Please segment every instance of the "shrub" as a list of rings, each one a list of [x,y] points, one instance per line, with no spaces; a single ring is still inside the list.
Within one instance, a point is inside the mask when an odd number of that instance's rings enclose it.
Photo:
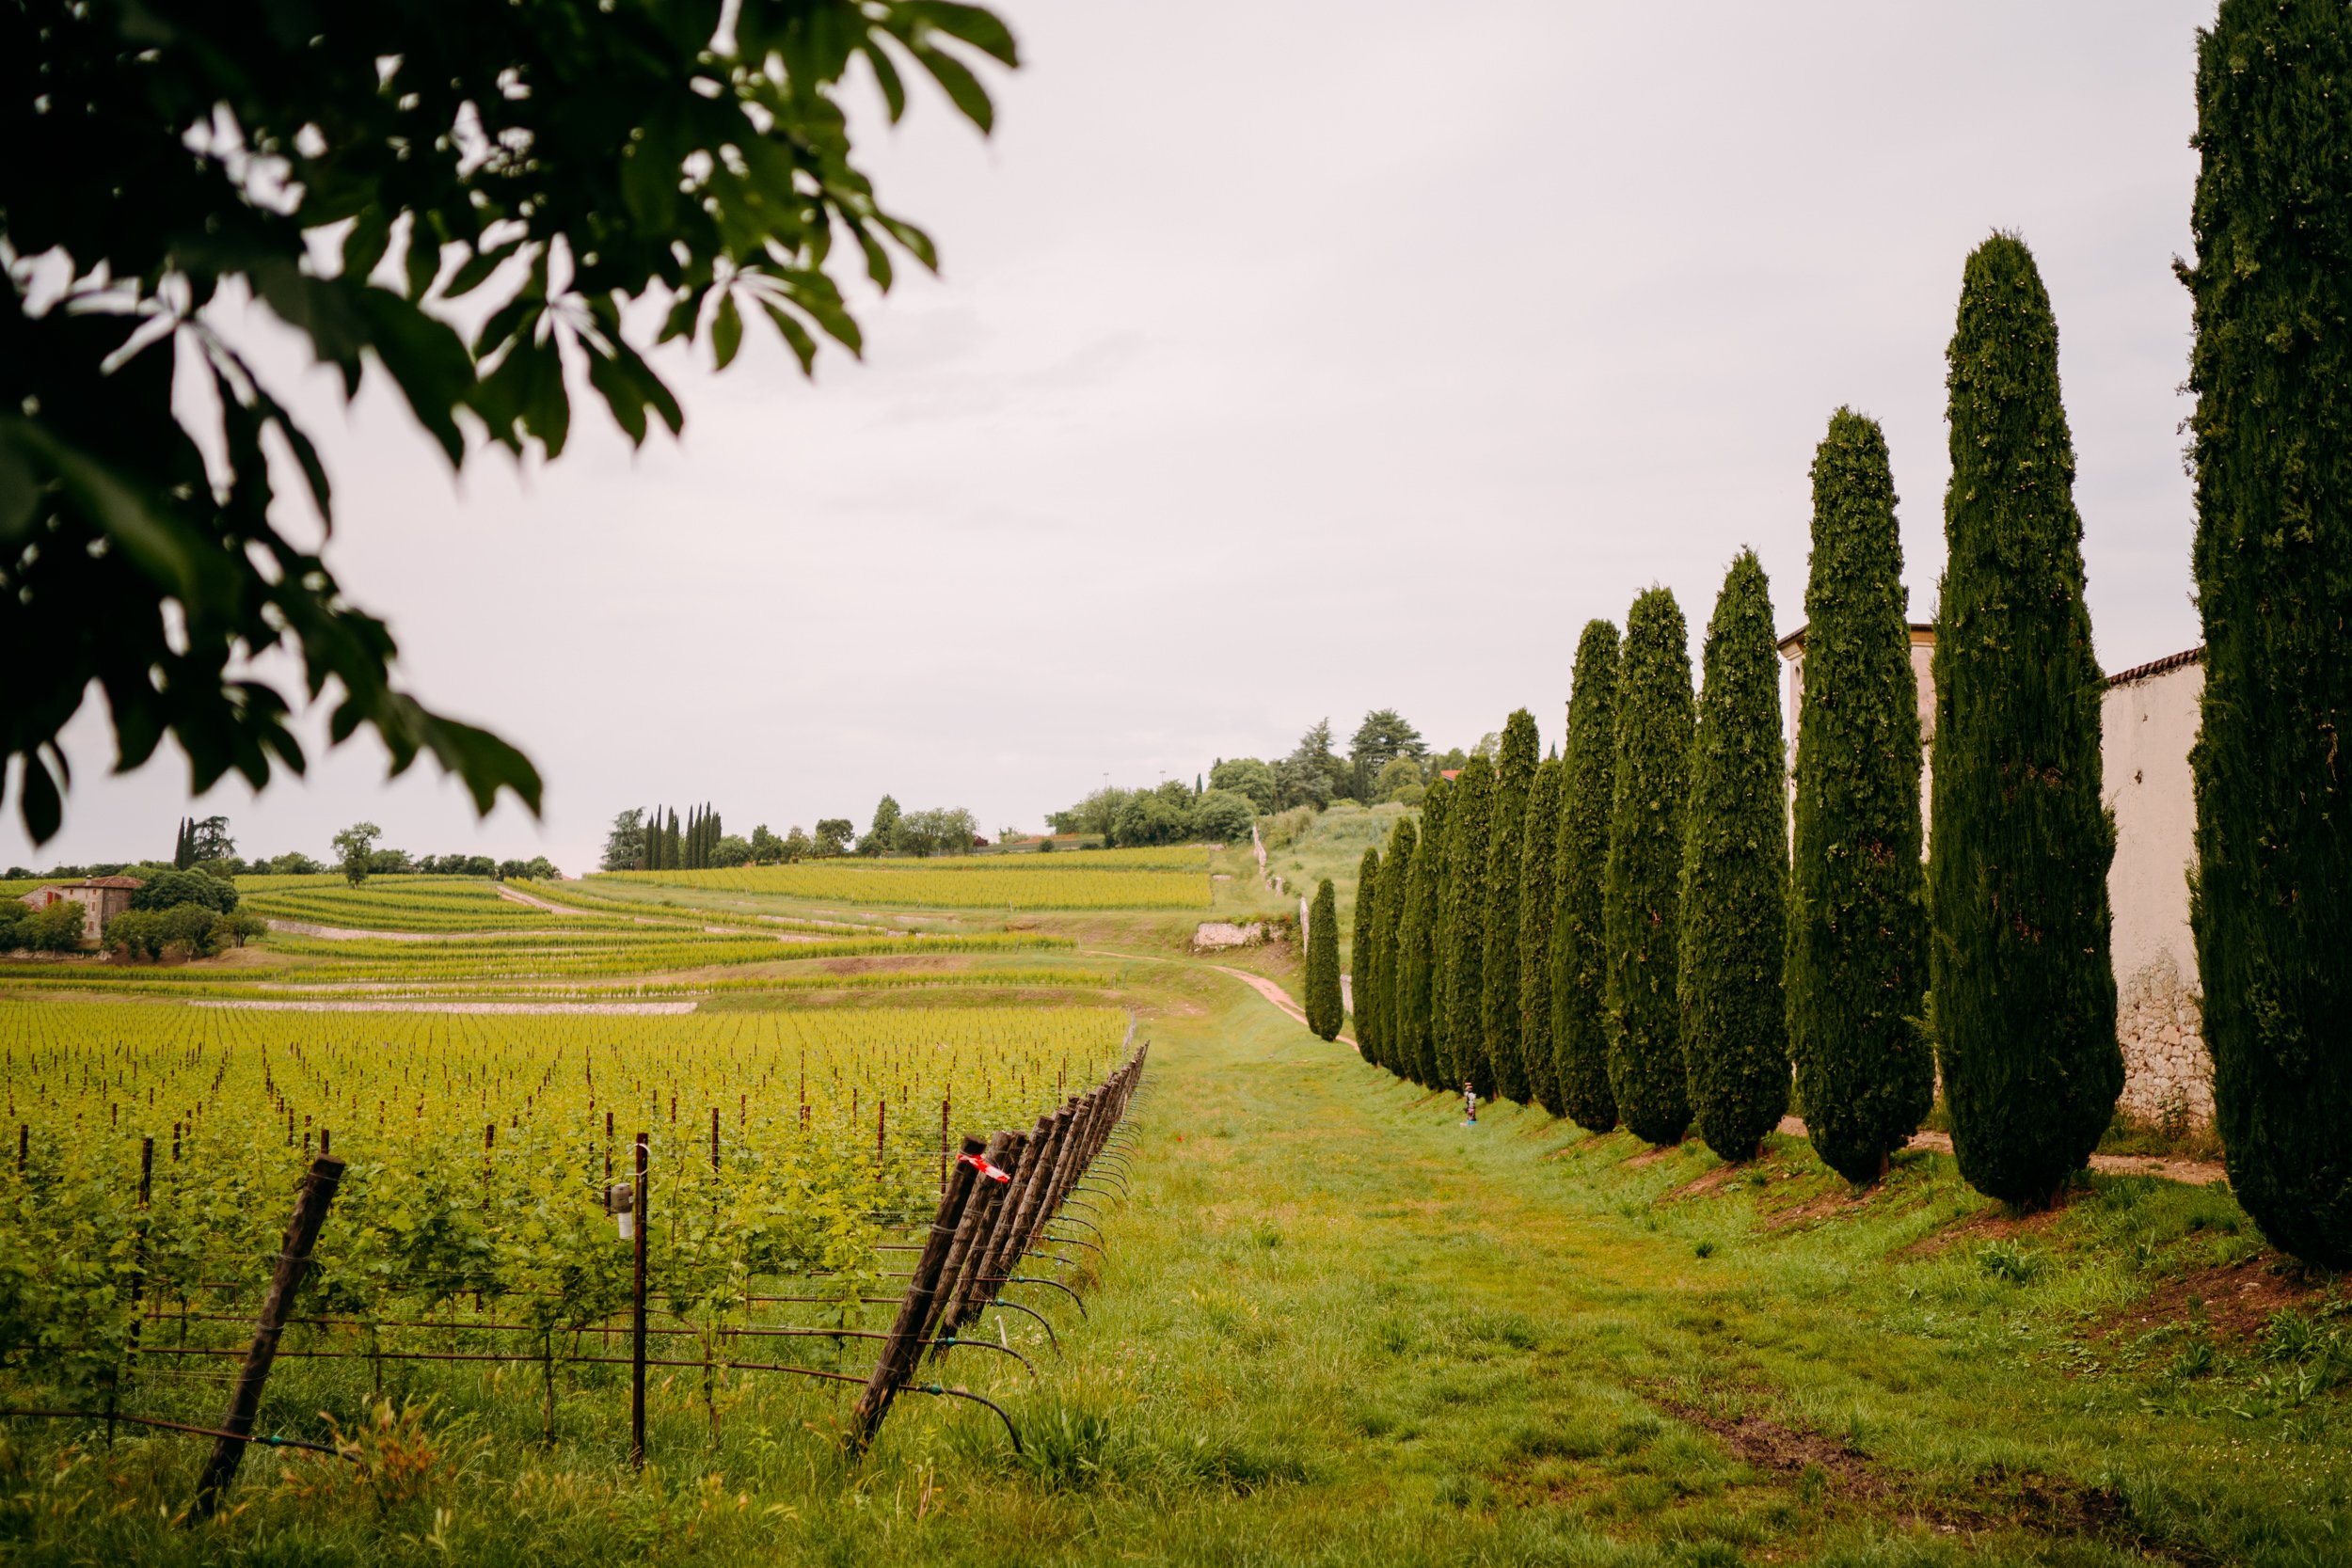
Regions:
[[[162,911],[131,909],[119,913],[105,923],[101,938],[102,945],[116,952],[125,960],[140,958],[158,959],[162,957],[167,941],[163,928]]]
[[[69,899],[57,899],[32,913],[24,927],[24,944],[38,951],[73,951],[83,946],[87,939],[87,912],[86,906]]]
[[[2352,344],[2344,338],[2344,301],[2352,294],[2352,16],[2335,5],[2224,0],[2200,48],[2197,91],[2201,164],[2193,210],[2198,264],[2187,274],[2196,327],[2189,383],[2198,399],[2191,423],[2198,517],[2194,564],[2205,644],[2201,732],[2194,749],[2200,870],[2192,909],[2219,1129],[2236,1197],[2277,1247],[2326,1267],[2352,1265],[2352,872],[2351,674],[2344,630],[2352,614],[2352,495],[2345,457],[2352,436]]]
[[[1618,635],[1613,623],[1594,619],[1582,630],[1574,665],[1562,782],[1563,802],[1558,842],[1551,983],[1555,1067],[1565,1112],[1580,1125],[1597,1132],[1613,1130],[1619,1118],[1608,1074],[1608,1037],[1604,998],[1607,967],[1602,892],[1606,872],[1614,771]]]
[[[151,878],[131,895],[130,907],[135,910],[160,911],[193,902],[220,914],[234,911],[240,897],[235,886],[199,870],[167,870]]]
[[[1215,842],[1236,843],[1248,840],[1255,815],[1254,805],[1248,797],[1233,791],[1212,788],[1203,792],[1193,803],[1190,813],[1190,830],[1193,836]]]
[[[1685,621],[1670,591],[1655,587],[1637,597],[1629,615],[1619,678],[1614,776],[1604,900],[1610,1037],[1609,1068],[1613,1096],[1629,1130],[1653,1145],[1679,1142],[1691,1120],[1687,1078],[1680,1047],[1677,993],[1679,898],[1692,710]]]
[[[1323,879],[1313,898],[1307,937],[1304,1010],[1310,1030],[1327,1041],[1337,1036],[1343,1020],[1339,975],[1335,888],[1329,879]]]
[[[1530,788],[1522,835],[1519,942],[1519,1049],[1533,1099],[1554,1116],[1565,1114],[1552,1042],[1551,941],[1557,900],[1557,851],[1563,765],[1556,755],[1538,764]]]
[[[1790,1085],[1783,987],[1788,878],[1784,753],[1777,684],[1779,664],[1767,578],[1755,552],[1743,550],[1729,569],[1708,628],[1703,654],[1704,677],[1692,759],[1681,890],[1678,991],[1689,1094],[1698,1130],[1717,1155],[1731,1161],[1749,1159],[1787,1110]]]
[[[2014,236],[1994,235],[1968,258],[1948,365],[1951,476],[1947,503],[1947,562],[1938,606],[1931,887],[1931,991],[1946,1101],[1960,1174],[1981,1193],[2015,1204],[2046,1202],[2096,1148],[2122,1086],[2106,879],[2114,849],[2114,823],[2102,803],[2101,704],[2104,688],[2086,610],[2071,439],[2059,394],[2056,321],[2030,252]]]
[[[1803,688],[1798,731],[1786,992],[1789,1043],[1810,1139],[1823,1161],[1851,1182],[1876,1181],[1931,1106],[1934,1069],[1920,1020],[1927,968],[1919,797],[1921,752],[1890,464],[1878,424],[1843,407],[1833,416],[1813,465],[1814,509]]]
[[[1506,721],[1498,760],[1483,877],[1485,949],[1482,961],[1483,1039],[1498,1096],[1523,1104],[1530,1101],[1529,1077],[1520,1052],[1519,955],[1522,862],[1527,800],[1539,754],[1539,742],[1533,716],[1524,708],[1514,711]]]

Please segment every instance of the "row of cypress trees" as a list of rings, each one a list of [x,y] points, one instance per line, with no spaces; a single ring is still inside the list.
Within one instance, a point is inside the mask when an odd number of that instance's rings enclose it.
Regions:
[[[1814,519],[1796,768],[1786,771],[1772,612],[1765,572],[1753,551],[1732,562],[1706,631],[1695,692],[1682,610],[1662,587],[1636,597],[1623,631],[1595,621],[1579,641],[1564,755],[1537,762],[1533,720],[1513,714],[1494,766],[1467,768],[1366,863],[1357,938],[1360,1037],[1369,1058],[1435,1088],[1462,1085],[1664,1145],[1696,1130],[1725,1159],[1749,1158],[1798,1095],[1823,1161],[1857,1183],[1876,1180],[1931,1108],[1937,1068],[1926,1007],[1932,955],[1956,1145],[1968,1180],[2012,1202],[2045,1200],[2096,1145],[2121,1086],[2105,889],[2113,829],[2099,802],[2099,672],[2090,645],[2067,431],[2058,395],[2055,323],[2029,253],[2014,236],[1995,235],[1969,258],[1950,357],[1954,476],[1947,514],[1952,551],[1940,622],[1935,930],[1922,862],[1921,736],[1888,449],[1877,424],[1847,408],[1834,415],[1813,462]]]
[[[710,805],[691,809],[682,827],[676,811],[658,807],[645,814],[639,870],[701,869],[710,867],[723,832],[721,816]]]
[[[1922,864],[1921,739],[1887,445],[1875,421],[1840,408],[1814,456],[1812,543],[1792,808],[1783,816],[1781,737],[1768,585],[1752,553],[1734,562],[1708,627],[1694,708],[1679,609],[1662,589],[1635,600],[1624,634],[1597,620],[1579,639],[1563,755],[1534,764],[1532,724],[1516,713],[1497,768],[1469,768],[1367,860],[1357,986],[1365,1054],[1410,1080],[1533,1101],[1586,1127],[1677,1139],[1690,1122],[1727,1159],[1749,1154],[1797,1091],[1817,1152],[1849,1180],[1873,1180],[1931,1109],[1939,1066],[1961,1173],[1979,1190],[2020,1205],[2046,1201],[2095,1148],[2122,1086],[2106,883],[2115,832],[2101,798],[2100,672],[2092,651],[2053,310],[2031,255],[2016,236],[1997,233],[1969,256],[1947,364],[1951,470],[1936,635],[1932,857]],[[2352,342],[2340,325],[2352,270],[2352,12],[2334,0],[2226,0],[2200,40],[2191,375],[2198,601],[2205,637],[2192,905],[2217,1118],[2235,1194],[2275,1245],[2327,1267],[2352,1260],[2352,772],[2344,735],[2352,725]]]

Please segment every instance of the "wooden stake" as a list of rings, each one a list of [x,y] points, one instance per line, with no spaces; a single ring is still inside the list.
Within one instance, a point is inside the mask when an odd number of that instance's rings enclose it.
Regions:
[[[236,1476],[294,1295],[310,1261],[310,1255],[345,1168],[343,1163],[323,1155],[313,1161],[300,1189],[256,1324],[254,1338],[232,1392],[230,1407],[220,1425],[223,1432],[204,1468],[187,1518],[192,1522],[211,1519]]]

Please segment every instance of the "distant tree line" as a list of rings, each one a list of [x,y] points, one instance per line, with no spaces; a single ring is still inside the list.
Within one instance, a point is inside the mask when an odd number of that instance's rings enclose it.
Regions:
[[[217,816],[202,819],[183,818],[178,825],[171,859],[56,864],[45,873],[12,865],[3,874],[6,880],[64,880],[122,875],[151,880],[167,871],[201,870],[225,880],[240,876],[349,874],[356,863],[363,876],[374,874],[410,874],[511,879],[558,879],[562,872],[546,857],[496,859],[479,854],[418,855],[376,845],[382,830],[365,823],[365,845],[357,858],[343,841],[352,830],[337,836],[328,861],[296,851],[267,858],[240,859],[228,817]]]
[[[675,811],[629,809],[615,815],[599,864],[606,871],[721,868],[778,864],[852,854],[926,856],[964,852],[987,842],[977,836],[976,816],[964,808],[941,808],[906,812],[887,794],[878,803],[867,832],[860,836],[851,818],[818,818],[813,832],[796,825],[780,836],[764,824],[756,825],[748,838],[724,832],[719,812],[707,805],[691,811],[682,824]]]

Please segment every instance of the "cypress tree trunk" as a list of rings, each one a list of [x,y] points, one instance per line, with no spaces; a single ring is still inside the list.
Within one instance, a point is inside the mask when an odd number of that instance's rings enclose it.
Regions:
[[[1376,847],[1367,847],[1360,861],[1359,879],[1355,896],[1349,974],[1354,1004],[1355,1032],[1359,1053],[1368,1061],[1378,1062],[1379,1044],[1371,973],[1375,945],[1375,927],[1381,872],[1380,857]]]
[[[1979,1192],[2013,1204],[2046,1204],[2096,1148],[2122,1086],[2106,879],[2114,849],[2114,827],[2102,800],[2101,700],[2104,689],[2086,610],[2071,439],[2058,391],[2057,326],[2032,256],[2015,236],[1994,235],[1969,256],[1948,365],[1951,477],[1946,510],[1947,558],[1937,622],[1931,893],[1931,990],[1951,1132],[1961,1175]]]
[[[1752,549],[1734,561],[1717,601],[1703,647],[1704,683],[1692,757],[1681,896],[1681,939],[1678,975],[1682,1046],[1694,1120],[1711,1149],[1728,1162],[1749,1159],[1787,1110],[1791,1085],[1783,988],[1788,869],[1782,723],[1777,690],[1779,665],[1767,577]]]
[[[1483,1037],[1498,1096],[1523,1104],[1531,1102],[1530,1079],[1520,1050],[1519,949],[1522,862],[1527,800],[1541,749],[1533,715],[1523,708],[1510,714],[1502,733],[1486,854],[1482,983]]]
[[[1534,1100],[1556,1117],[1565,1112],[1556,1068],[1552,1028],[1551,941],[1557,895],[1557,850],[1563,765],[1556,755],[1538,764],[1530,790],[1522,837],[1519,943],[1519,1052]]]
[[[1449,1088],[1469,1083],[1483,1100],[1495,1094],[1493,1069],[1483,1041],[1483,978],[1486,853],[1495,785],[1492,767],[1474,756],[1455,778],[1454,798],[1449,805],[1447,879],[1442,899],[1441,1006],[1437,1009],[1443,1024],[1439,1044]]]
[[[1429,785],[1422,803],[1411,881],[1406,885],[1400,910],[1395,1007],[1401,1069],[1411,1079],[1432,1088],[1442,1085],[1442,1076],[1434,1043],[1437,916],[1446,838],[1446,816],[1452,796],[1451,784],[1441,779]]]
[[[1688,1129],[1691,1112],[1679,1035],[1677,983],[1680,883],[1692,716],[1686,625],[1671,591],[1655,587],[1637,597],[1629,615],[1620,675],[1616,751],[1604,901],[1610,1035],[1609,1066],[1613,1095],[1629,1130],[1652,1144],[1676,1144]]]
[[[1618,1124],[1618,1113],[1609,1079],[1605,998],[1606,955],[1602,889],[1605,881],[1614,771],[1618,635],[1613,623],[1594,619],[1582,629],[1576,657],[1562,778],[1563,801],[1557,847],[1551,986],[1555,1069],[1565,1113],[1593,1132],[1607,1132]]]
[[[1334,1038],[1342,1027],[1343,1008],[1339,984],[1336,899],[1334,885],[1326,878],[1319,884],[1311,905],[1307,943],[1304,1008],[1311,1031],[1327,1041]]]
[[[1411,816],[1401,818],[1392,830],[1381,875],[1374,934],[1373,993],[1368,1010],[1381,1042],[1380,1062],[1391,1071],[1406,1078],[1412,1075],[1404,1031],[1397,1016],[1402,919],[1408,889],[1418,873],[1414,862],[1419,835]],[[1366,1011],[1359,999],[1359,1020]]]
[[[1786,989],[1789,1044],[1811,1142],[1824,1163],[1857,1185],[1876,1180],[1931,1108],[1934,1068],[1920,1022],[1927,965],[1919,789],[1922,758],[1891,473],[1884,437],[1875,422],[1842,407],[1834,417],[1813,464],[1814,515],[1799,727]]]
[[[2352,270],[2352,16],[2321,0],[2223,1],[2211,32],[2201,40],[2198,79],[2200,172],[2193,214],[2198,264],[2188,276],[2196,329],[2189,381],[2199,399],[2192,423],[2198,517],[2194,562],[2206,646],[2201,733],[2193,752],[2201,868],[2192,904],[2217,1111],[2234,1194],[2274,1245],[2323,1267],[2352,1266],[2352,342],[2344,336]]]

